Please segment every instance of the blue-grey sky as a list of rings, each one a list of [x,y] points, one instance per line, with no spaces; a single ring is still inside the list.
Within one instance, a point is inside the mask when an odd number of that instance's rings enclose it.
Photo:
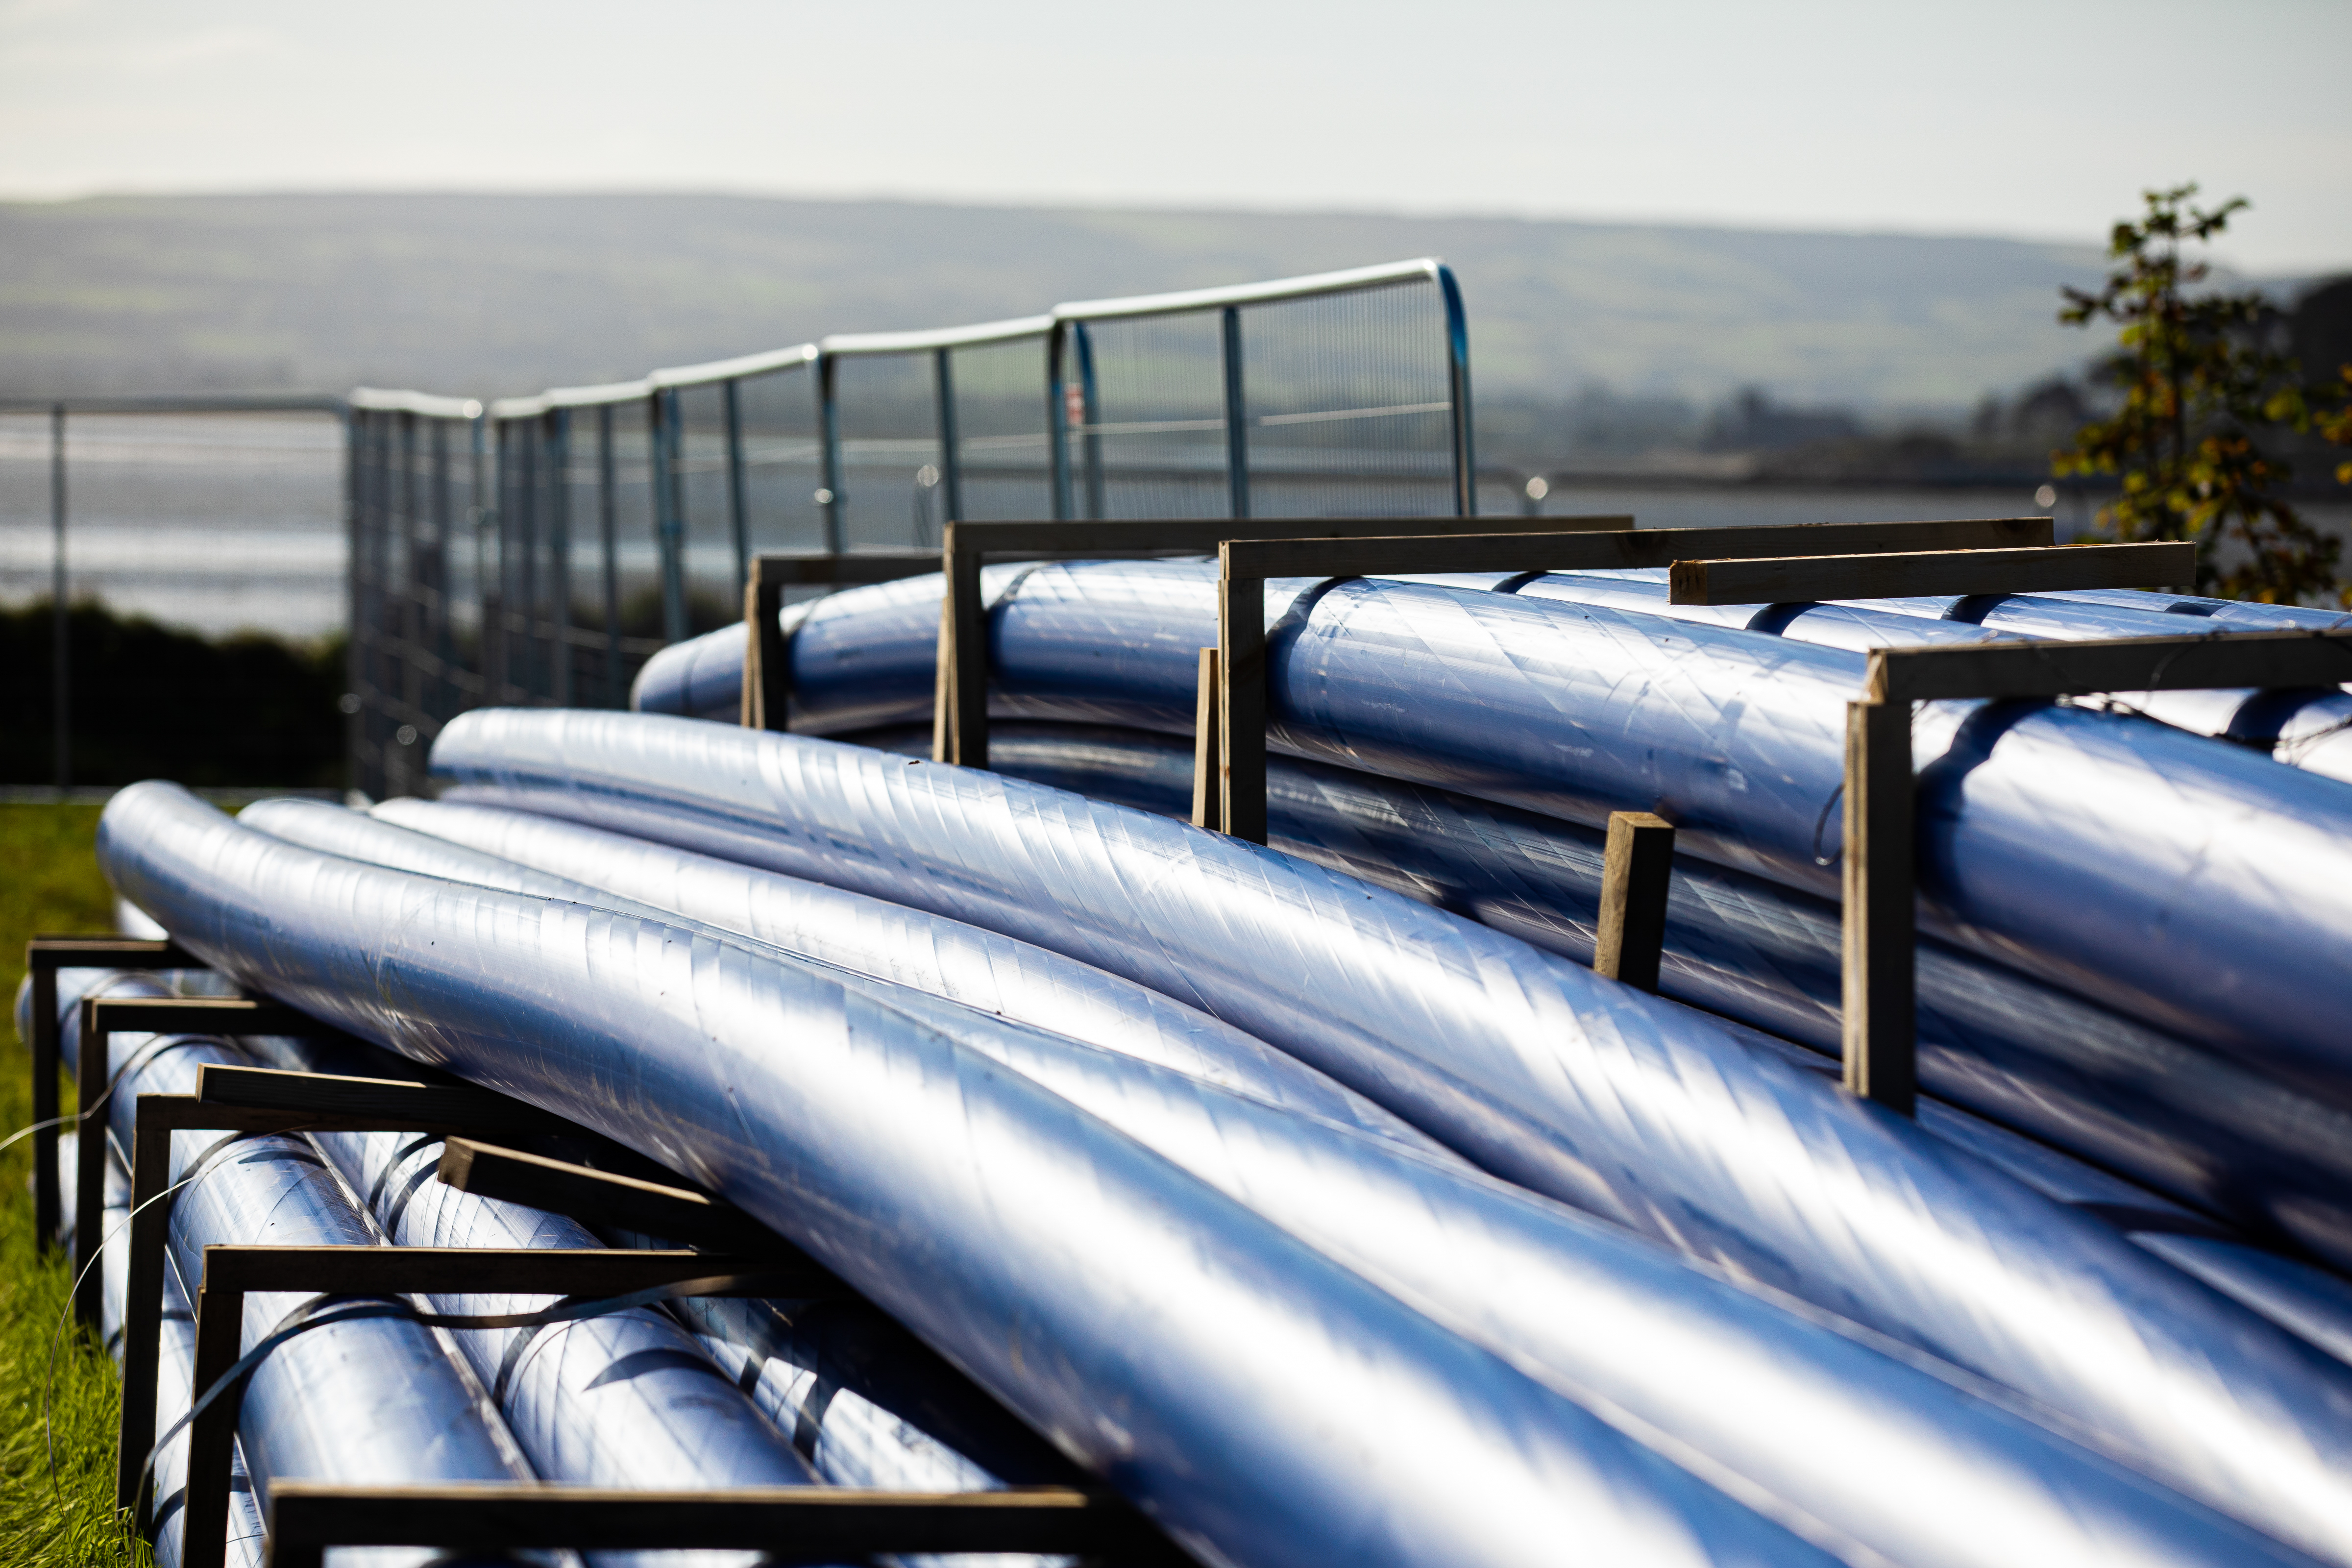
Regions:
[[[296,0],[0,0],[0,196],[267,189],[672,189],[1023,202],[1475,213],[2095,239],[2152,184],[2200,179],[2209,193],[2253,196],[2224,254],[2258,272],[2352,266],[2352,6],[2342,0],[1970,0],[1966,4],[1686,0],[1682,4],[1222,0],[1150,5],[1023,0],[808,5],[788,0],[403,0],[370,6]]]

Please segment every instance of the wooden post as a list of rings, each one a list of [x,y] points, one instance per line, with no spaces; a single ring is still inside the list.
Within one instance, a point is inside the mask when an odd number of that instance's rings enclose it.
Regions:
[[[155,1407],[162,1299],[169,1208],[159,1200],[169,1187],[172,1132],[168,1126],[148,1125],[143,1116],[134,1133],[129,1274],[126,1297],[115,1502],[118,1512],[132,1513],[134,1527],[144,1532],[143,1499],[139,1495],[142,1468],[156,1436]]]
[[[1214,830],[1222,830],[1222,807],[1218,650],[1213,647],[1199,649],[1196,693],[1196,714],[1192,821],[1194,826]]]
[[[1609,818],[1594,968],[1595,973],[1652,993],[1657,990],[1668,899],[1675,829],[1665,819],[1648,812],[1613,812]]]
[[[1220,544],[1219,646],[1216,668],[1218,688],[1219,812],[1222,831],[1252,843],[1264,844],[1266,838],[1266,681],[1264,577],[1234,575],[1231,569],[1232,541]]]
[[[945,620],[942,630],[942,658],[947,667],[948,729],[944,751],[935,752],[935,760],[979,769],[987,767],[987,626],[981,585],[982,553],[961,540],[961,524],[949,522],[943,553],[945,578]]]
[[[96,1326],[102,1317],[103,1268],[92,1265],[101,1253],[108,1122],[95,1112],[108,1092],[110,1032],[99,1028],[92,998],[83,1002],[77,1076],[78,1119],[76,1216],[72,1253],[74,1271],[73,1310],[77,1320]]]
[[[1906,1116],[1914,1114],[1916,1096],[1915,974],[1916,920],[1916,784],[1911,751],[1911,703],[1903,701],[1853,701],[1848,707],[1843,834],[1843,1077],[1852,1092]]]
[[[183,1496],[183,1540],[181,1568],[224,1568],[235,1436],[245,1389],[229,1389],[191,1422]],[[200,1396],[232,1368],[241,1355],[245,1290],[221,1285],[206,1277],[194,1293],[194,1350],[191,1399]]]
[[[58,1128],[40,1124],[52,1121],[58,1114],[58,1079],[59,1051],[56,969],[28,951],[27,961],[31,977],[29,1047],[32,1077],[31,1114],[37,1129],[33,1140],[36,1255],[57,1247],[61,1202],[58,1175]]]

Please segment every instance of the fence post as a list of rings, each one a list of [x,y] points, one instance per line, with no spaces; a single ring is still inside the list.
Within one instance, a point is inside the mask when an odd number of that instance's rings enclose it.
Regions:
[[[432,650],[438,662],[439,676],[430,714],[436,723],[446,721],[454,710],[449,676],[453,651],[448,609],[449,590],[448,543],[453,514],[449,470],[448,420],[437,417],[431,423],[432,503],[432,547],[427,560],[430,577],[426,613]]]
[[[567,407],[551,410],[547,418],[548,454],[550,575],[553,603],[551,607],[549,637],[551,647],[551,698],[559,707],[571,705],[572,682],[570,507],[571,459],[571,412]]]
[[[739,585],[749,580],[751,556],[749,545],[745,468],[738,381],[730,379],[722,383],[730,526]]]
[[[352,408],[345,418],[346,449],[345,524],[347,556],[347,632],[345,667],[345,714],[346,789],[362,789],[361,748],[362,733],[359,698],[363,683],[363,627],[362,588],[363,549],[364,464],[369,416],[359,408]]]
[[[652,488],[662,583],[665,639],[673,644],[686,639],[688,629],[683,568],[683,519],[677,515],[677,498],[672,485],[673,479],[670,414],[674,402],[673,395],[657,389],[648,399],[647,414]]]
[[[605,636],[604,669],[607,705],[617,709],[622,703],[620,631],[620,601],[617,565],[615,468],[613,437],[613,406],[607,402],[597,406],[598,503]]]
[[[827,554],[844,553],[845,538],[844,479],[841,469],[841,447],[836,384],[836,357],[820,352],[817,367],[817,387],[822,485],[819,494]]]
[[[1222,310],[1223,361],[1230,504],[1230,515],[1236,520],[1251,517],[1251,504],[1242,329],[1239,307],[1226,306]]]
[[[1081,423],[1085,429],[1087,516],[1096,521],[1107,517],[1106,489],[1102,437],[1097,427],[1101,423],[1099,391],[1090,327],[1081,321],[1075,327]]]
[[[940,469],[943,498],[942,539],[945,522],[962,520],[963,509],[961,483],[960,439],[950,350],[943,347],[933,352],[937,426],[940,456]]]
[[[1055,521],[1070,521],[1074,508],[1066,424],[1066,399],[1064,384],[1066,342],[1072,325],[1056,319],[1048,333],[1046,357],[1046,418],[1052,518]]]
[[[71,785],[70,716],[69,613],[67,588],[67,510],[66,406],[60,402],[51,409],[51,481],[52,542],[54,758],[56,786],[62,795]]]
[[[1455,515],[1467,517],[1477,514],[1477,486],[1466,318],[1457,282],[1450,268],[1440,264],[1435,270],[1445,315],[1452,447]]]

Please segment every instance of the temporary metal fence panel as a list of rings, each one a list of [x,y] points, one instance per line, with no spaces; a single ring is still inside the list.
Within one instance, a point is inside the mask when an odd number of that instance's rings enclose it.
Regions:
[[[420,789],[423,755],[449,718],[478,705],[621,706],[638,666],[656,648],[736,618],[750,560],[761,552],[834,553],[937,544],[950,519],[1415,515],[1474,510],[1465,338],[1458,293],[1442,263],[1422,260],[1243,287],[1066,305],[1043,315],[923,332],[864,334],[493,403],[361,388],[345,400],[129,400],[0,411],[0,592],[54,594],[68,556],[47,526],[68,505],[86,532],[79,582],[164,619],[350,635],[345,717],[352,787],[376,797]]]
[[[1254,285],[1060,305],[1055,311],[1049,413],[1055,438],[1057,517],[1474,515],[1476,506],[1465,322],[1457,285],[1444,263],[1424,259]]]
[[[73,398],[37,404],[0,404],[0,605],[48,604],[53,621],[46,671],[35,667],[10,721],[41,732],[50,750],[47,781],[66,788],[75,782],[71,741],[74,680],[65,608],[79,598],[101,599],[117,611],[219,634],[256,628],[299,638],[331,637],[344,625],[343,452],[340,399],[319,397],[228,397]]]

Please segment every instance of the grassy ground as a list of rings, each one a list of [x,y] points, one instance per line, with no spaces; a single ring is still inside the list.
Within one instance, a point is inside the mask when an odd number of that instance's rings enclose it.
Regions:
[[[145,1563],[147,1553],[126,1539],[110,1509],[118,1399],[115,1369],[92,1333],[70,1329],[58,1340],[51,1414],[57,1470],[51,1479],[41,1410],[51,1343],[68,1294],[68,1264],[56,1253],[36,1260],[30,1184],[30,1138],[0,1152],[0,1563],[35,1568]],[[0,805],[0,997],[13,1005],[26,938],[37,932],[102,931],[111,928],[110,898],[96,867],[91,847],[99,807]],[[22,1049],[0,1053],[0,1135],[30,1123],[30,1088]],[[73,1105],[70,1085],[61,1090],[61,1106]]]

